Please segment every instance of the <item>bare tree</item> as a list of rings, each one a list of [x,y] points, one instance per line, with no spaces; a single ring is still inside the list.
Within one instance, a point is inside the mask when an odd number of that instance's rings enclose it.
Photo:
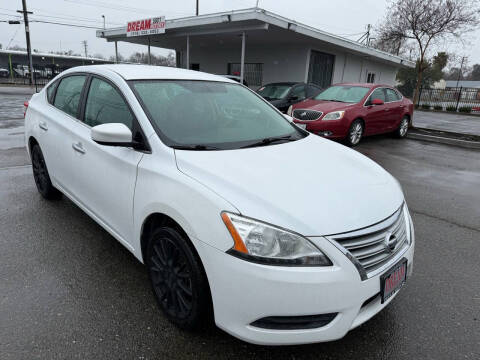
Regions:
[[[427,52],[432,44],[441,40],[447,40],[452,37],[458,39],[464,34],[474,29],[480,22],[480,4],[478,0],[393,0],[388,9],[386,17],[381,25],[379,38],[394,48],[393,53],[400,53],[400,49],[403,44],[412,42],[416,44],[419,61],[414,99],[415,104],[418,100],[419,91],[426,62]]]

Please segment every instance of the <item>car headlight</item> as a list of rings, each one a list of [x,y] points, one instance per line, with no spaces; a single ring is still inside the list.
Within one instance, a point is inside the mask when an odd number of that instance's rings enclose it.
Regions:
[[[287,113],[287,115],[292,116],[291,113],[292,115],[292,110],[293,106],[291,104],[288,108]]]
[[[331,266],[332,263],[325,254],[304,237],[296,233],[255,220],[227,212],[223,212],[221,215],[224,222],[234,241],[234,246],[227,252],[233,255],[251,261],[265,264],[276,265],[319,266]]]
[[[407,238],[408,244],[412,244],[413,237],[414,235],[414,231],[412,219],[410,214],[406,203],[404,203],[403,211],[405,219],[406,229]]]
[[[343,118],[345,113],[345,111],[334,111],[336,112],[331,112],[325,115],[322,120],[339,120]]]

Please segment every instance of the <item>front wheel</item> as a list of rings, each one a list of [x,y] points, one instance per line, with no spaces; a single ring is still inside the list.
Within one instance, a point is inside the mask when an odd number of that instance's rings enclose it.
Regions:
[[[357,119],[357,120],[353,121],[349,129],[348,134],[346,140],[347,145],[352,147],[357,145],[360,141],[363,135],[364,131],[364,126],[362,121]]]
[[[210,293],[207,280],[198,256],[194,252],[185,236],[175,229],[167,227],[160,227],[152,232],[150,236],[146,262],[154,294],[161,309],[169,320],[180,328],[188,330],[196,329],[204,324],[204,320],[209,317],[211,312]]]
[[[403,138],[407,136],[409,125],[409,120],[407,116],[404,116],[400,123],[399,127],[395,131],[394,133],[395,137],[399,138]]]

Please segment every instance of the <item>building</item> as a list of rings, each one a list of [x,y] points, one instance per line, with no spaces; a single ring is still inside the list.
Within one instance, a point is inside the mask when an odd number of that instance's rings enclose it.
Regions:
[[[460,81],[454,80],[447,80],[446,83],[446,87],[447,89],[452,88],[461,88],[459,87],[465,88],[480,89],[480,81],[464,80],[458,80]]]
[[[251,87],[257,87],[263,84],[282,81],[314,82],[324,88],[332,83],[347,82],[374,82],[394,85],[397,71],[401,66],[412,67],[416,66],[413,62],[393,55],[294,21],[259,8],[249,9],[166,20],[165,33],[145,36],[127,36],[127,26],[96,31],[98,36],[116,44],[116,50],[118,42],[128,42],[142,45],[173,49],[177,56],[177,66],[218,74],[243,75]]]
[[[37,78],[51,78],[64,70],[74,66],[93,64],[110,63],[112,62],[102,59],[69,55],[61,55],[46,53],[32,52],[33,67]],[[28,56],[26,51],[8,50],[0,50],[0,68],[6,70],[1,77],[8,78],[26,78],[29,73],[29,63]]]

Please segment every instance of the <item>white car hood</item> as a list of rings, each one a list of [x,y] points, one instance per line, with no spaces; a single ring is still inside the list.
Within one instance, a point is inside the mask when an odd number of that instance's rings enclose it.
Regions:
[[[404,198],[401,188],[395,179],[377,164],[359,153],[341,145],[310,134],[304,139],[288,143],[244,149],[219,151],[197,151],[175,150],[178,169],[198,181],[230,202],[241,214],[292,230],[307,236],[316,236],[340,233],[372,225],[393,214],[403,203]]]

